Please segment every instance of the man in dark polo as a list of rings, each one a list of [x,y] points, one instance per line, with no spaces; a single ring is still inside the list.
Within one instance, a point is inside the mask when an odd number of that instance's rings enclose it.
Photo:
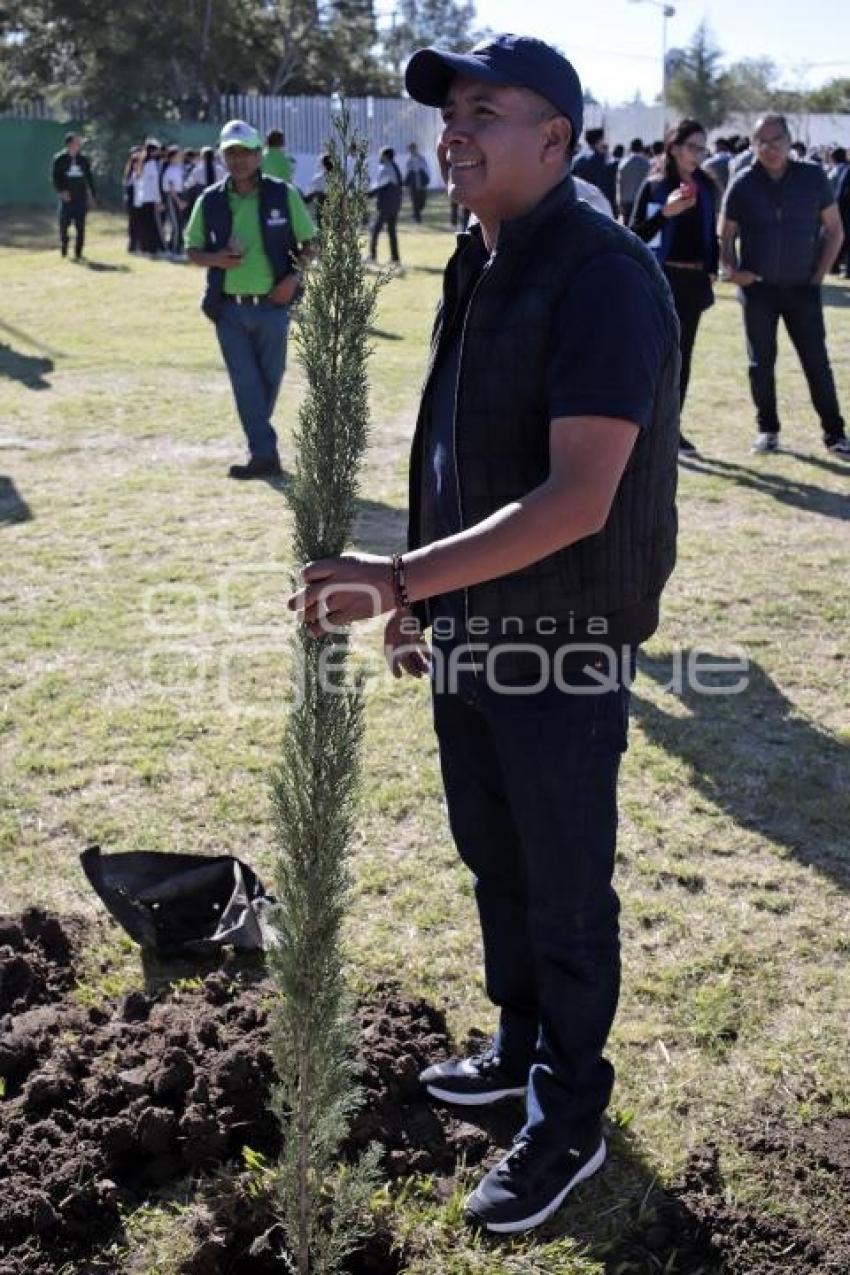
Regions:
[[[751,392],[756,409],[758,433],[752,449],[755,454],[778,451],[780,430],[775,379],[778,322],[781,317],[800,359],[828,451],[841,459],[850,459],[850,441],[846,436],[827,350],[820,285],[840,252],[843,239],[841,216],[828,178],[821,166],[791,159],[791,140],[786,120],[781,114],[767,114],[759,121],[753,135],[754,162],[732,179],[725,197],[721,219],[721,267],[725,277],[739,286],[745,326]]]
[[[65,138],[65,148],[54,156],[52,163],[52,183],[59,197],[58,219],[61,256],[68,257],[69,235],[71,224],[75,229],[74,259],[79,261],[83,254],[85,238],[85,225],[88,209],[95,204],[95,190],[90,161],[81,151],[81,138],[73,133],[68,133]]]
[[[312,633],[388,610],[385,645],[394,672],[420,676],[430,665],[420,630],[430,624],[434,716],[451,828],[460,855],[473,874],[483,940],[486,986],[499,1018],[491,1046],[474,1057],[433,1064],[420,1077],[431,1097],[465,1108],[525,1094],[526,1118],[508,1155],[484,1176],[466,1204],[471,1220],[497,1234],[528,1230],[549,1218],[576,1185],[600,1169],[606,1154],[601,1125],[615,1076],[603,1052],[615,1014],[619,987],[618,898],[613,888],[619,763],[626,747],[630,676],[637,648],[658,626],[660,596],[675,560],[678,433],[678,329],[669,289],[652,255],[634,235],[577,199],[569,162],[582,125],[582,87],[564,56],[538,39],[499,34],[461,55],[428,48],[415,53],[405,72],[410,97],[441,109],[444,122],[438,152],[451,199],[475,212],[479,224],[461,235],[446,273],[412,452],[408,551],[391,559],[357,553],[309,564],[290,604]]]

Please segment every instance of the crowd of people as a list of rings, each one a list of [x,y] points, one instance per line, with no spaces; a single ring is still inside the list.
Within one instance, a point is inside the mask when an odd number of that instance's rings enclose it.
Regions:
[[[702,316],[713,303],[715,280],[722,275],[738,285],[743,311],[751,390],[759,428],[753,451],[776,451],[780,433],[775,384],[776,334],[781,317],[801,361],[827,447],[841,457],[849,452],[828,355],[819,288],[828,272],[850,277],[850,163],[844,146],[811,148],[792,138],[784,116],[772,114],[761,120],[752,136],[719,136],[709,149],[706,130],[697,120],[685,119],[649,145],[639,138],[609,150],[603,128],[589,128],[571,170],[579,198],[624,224],[651,247],[670,284],[680,325],[680,409],[685,405],[695,344]],[[186,148],[149,139],[129,152],[123,175],[129,252],[186,261],[186,231],[199,198],[228,174],[221,147]],[[412,141],[402,168],[391,146],[380,151],[369,195],[373,203],[367,262],[376,264],[381,234],[386,232],[392,266],[401,267],[398,226],[406,190],[413,222],[421,222],[431,183],[429,163]],[[59,196],[60,250],[67,256],[71,226],[76,228],[75,257],[83,255],[86,211],[95,194],[91,168],[76,134],[68,134],[65,149],[54,157],[52,179]],[[267,132],[260,165],[262,174],[293,184],[296,161],[286,150],[282,130]],[[320,154],[311,181],[301,195],[316,228],[320,229],[331,157]],[[450,202],[452,224],[467,229],[471,213],[455,199]],[[692,454],[698,447],[682,432],[679,451]],[[355,161],[354,147],[345,161],[350,174]],[[734,253],[741,239],[741,261]]]
[[[710,149],[702,123],[684,118],[663,139],[646,146],[640,137],[609,152],[603,129],[587,129],[584,149],[571,168],[577,184],[593,187],[593,203],[632,229],[652,249],[670,284],[680,326],[680,407],[684,409],[695,342],[702,315],[714,302],[714,285],[719,275],[738,285],[744,320],[751,391],[759,427],[752,451],[759,453],[778,450],[780,430],[775,382],[777,328],[781,317],[800,359],[828,451],[844,459],[850,452],[827,352],[820,288],[828,272],[850,278],[850,165],[844,146],[808,148],[792,138],[786,118],[773,112],[760,119],[752,137],[718,137]],[[694,453],[698,447],[685,435],[680,433],[680,453]]]
[[[165,145],[151,138],[131,149],[124,168],[122,182],[128,221],[128,252],[185,261],[185,231],[195,202],[206,189],[225,178],[226,171],[220,150],[209,145],[199,149],[181,147],[175,143]],[[387,230],[392,263],[400,263],[397,228],[406,190],[414,223],[421,223],[430,184],[430,168],[414,142],[409,143],[403,174],[392,147],[385,147],[379,154],[375,179],[368,193],[376,205],[370,231],[370,260],[375,260],[380,231]],[[284,132],[271,128],[266,135],[261,169],[264,174],[291,183],[295,178],[296,159],[286,152]],[[321,153],[306,189],[300,192],[320,228],[331,161],[329,153]],[[348,157],[349,167],[353,167],[354,153]]]

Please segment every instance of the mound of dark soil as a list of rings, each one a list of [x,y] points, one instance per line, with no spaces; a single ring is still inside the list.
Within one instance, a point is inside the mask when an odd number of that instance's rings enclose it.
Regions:
[[[819,1275],[847,1275],[850,1270],[850,1117],[840,1115],[813,1125],[793,1128],[782,1118],[767,1116],[754,1127],[738,1131],[739,1146],[759,1162],[775,1208],[769,1215],[735,1207],[725,1199],[717,1148],[710,1146],[696,1151],[691,1158],[678,1192],[679,1199],[699,1218],[722,1262],[723,1275],[796,1275],[803,1272],[815,1272]],[[805,1227],[790,1216],[792,1205],[796,1216],[808,1216],[811,1222]]]
[[[152,995],[138,991],[94,1009],[83,1009],[70,999],[81,927],[33,908],[19,918],[0,918],[0,1075],[5,1085],[0,1136],[0,1275],[54,1275],[66,1262],[81,1263],[88,1273],[113,1271],[98,1250],[121,1238],[121,1214],[170,1187],[237,1160],[245,1145],[274,1158],[281,1134],[271,1109],[272,1061],[268,1046],[269,982],[231,955],[201,981]],[[444,1019],[432,1006],[382,987],[359,1009],[359,1038],[365,1103],[352,1128],[346,1154],[378,1141],[384,1152],[383,1173],[392,1178],[413,1173],[451,1176],[461,1158],[469,1165],[492,1159],[510,1140],[522,1118],[513,1103],[471,1113],[469,1123],[426,1100],[416,1078],[424,1065],[449,1054],[451,1047]],[[653,1191],[651,1225],[625,1223],[608,1269],[702,1275],[721,1268],[730,1275],[840,1275],[850,1270],[849,1223],[833,1233],[737,1211],[725,1200],[716,1154],[710,1150],[693,1158],[676,1192]],[[260,1275],[281,1269],[279,1259],[247,1256],[251,1242],[274,1221],[246,1175],[236,1174],[207,1191],[194,1219],[195,1254],[175,1275]],[[808,1175],[849,1197],[850,1121],[833,1121],[830,1126],[792,1132],[779,1124],[752,1134],[752,1152],[773,1168],[777,1190],[805,1193]],[[377,1235],[351,1265],[352,1275],[395,1275],[402,1268],[389,1236]]]
[[[194,990],[175,990],[152,999],[139,990],[94,1010],[78,1007],[65,995],[73,983],[75,933],[56,917],[34,912],[2,923],[10,973],[3,983],[14,1011],[0,1018],[0,1073],[6,1088],[0,1139],[0,1180],[7,1184],[0,1199],[0,1275],[44,1275],[120,1230],[119,1205],[133,1205],[168,1184],[235,1159],[246,1145],[273,1158],[279,1149],[279,1128],[269,1105],[273,1073],[265,1006],[272,988],[264,979],[245,979],[236,958],[228,958]],[[381,989],[360,1012],[363,1080],[367,1101],[351,1132],[350,1152],[377,1141],[385,1148],[386,1174],[450,1171],[460,1151],[478,1161],[492,1148],[490,1134],[433,1109],[423,1098],[416,1076],[429,1060],[448,1054],[449,1043],[443,1017],[425,1002],[407,1000]],[[506,1142],[517,1122],[501,1112]],[[241,1210],[246,1232],[257,1220]]]
[[[75,972],[73,965],[74,944],[81,931],[81,922],[72,918],[61,920],[36,908],[30,908],[18,917],[0,915],[0,1018],[7,1014],[18,1014],[34,1006],[51,1003],[60,1000],[74,984]]]

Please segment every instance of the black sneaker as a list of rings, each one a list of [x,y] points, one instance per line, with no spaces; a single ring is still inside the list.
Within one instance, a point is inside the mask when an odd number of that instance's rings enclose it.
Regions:
[[[850,440],[846,437],[842,436],[829,443],[826,445],[829,452],[843,460],[850,460]]]
[[[240,480],[245,480],[277,476],[281,476],[283,471],[278,456],[262,458],[251,457],[246,464],[235,464],[229,467],[229,477]]]
[[[526,1080],[506,1071],[501,1065],[500,1056],[492,1047],[480,1055],[461,1060],[455,1059],[429,1067],[420,1074],[419,1078],[429,1095],[446,1102],[466,1106],[481,1106],[496,1102],[505,1098],[525,1095]]]
[[[555,1213],[572,1190],[599,1170],[606,1159],[606,1144],[602,1137],[582,1146],[544,1146],[530,1137],[524,1136],[517,1139],[504,1158],[487,1173],[465,1204],[466,1215],[470,1222],[493,1233],[508,1234],[529,1230],[542,1224]]]

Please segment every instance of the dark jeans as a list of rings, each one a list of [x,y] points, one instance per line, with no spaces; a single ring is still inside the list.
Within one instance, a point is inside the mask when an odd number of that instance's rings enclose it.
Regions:
[[[138,246],[142,252],[151,255],[156,255],[162,251],[164,247],[162,237],[160,219],[154,202],[145,202],[138,209]]]
[[[68,250],[70,227],[73,223],[75,230],[75,255],[78,259],[83,251],[85,236],[85,224],[87,213],[87,199],[78,200],[72,199],[66,202],[60,199],[58,211],[58,218],[61,255],[66,255]]]
[[[278,455],[277,438],[271,419],[285,368],[288,330],[290,318],[290,308],[263,301],[257,306],[242,306],[227,300],[216,324],[216,332],[230,378],[239,417],[247,439],[251,457],[258,459],[269,459]]]
[[[412,216],[415,222],[420,223],[422,219],[422,213],[426,205],[428,193],[427,187],[423,187],[412,184],[409,188],[412,210]]]
[[[704,271],[670,267],[665,269],[665,274],[670,284],[676,310],[680,325],[681,368],[680,373],[680,409],[684,404],[690,379],[693,350],[702,313],[714,302],[710,279]]]
[[[398,213],[389,213],[383,212],[379,209],[372,224],[370,242],[370,257],[376,260],[378,240],[381,230],[386,227],[389,239],[391,259],[395,264],[400,262],[397,234]]]
[[[778,432],[780,428],[776,397],[775,372],[778,321],[782,319],[802,365],[813,405],[820,418],[825,442],[829,445],[844,435],[844,423],[841,415],[827,349],[820,287],[815,285],[780,285],[757,282],[739,291],[743,309],[752,397],[756,408],[759,432]]]
[[[627,746],[628,690],[624,687],[588,695],[569,693],[550,683],[542,691],[517,695],[500,693],[472,674],[461,674],[458,690],[434,694],[434,717],[451,828],[460,856],[473,873],[482,934],[487,993],[501,1012],[497,1041],[505,1066],[519,1076],[529,1075],[526,1128],[560,1139],[595,1134],[611,1094],[615,1072],[602,1053],[616,1012],[619,990],[618,898],[612,886],[617,826],[616,786],[620,759]],[[569,679],[586,688],[594,683],[578,672]]]

